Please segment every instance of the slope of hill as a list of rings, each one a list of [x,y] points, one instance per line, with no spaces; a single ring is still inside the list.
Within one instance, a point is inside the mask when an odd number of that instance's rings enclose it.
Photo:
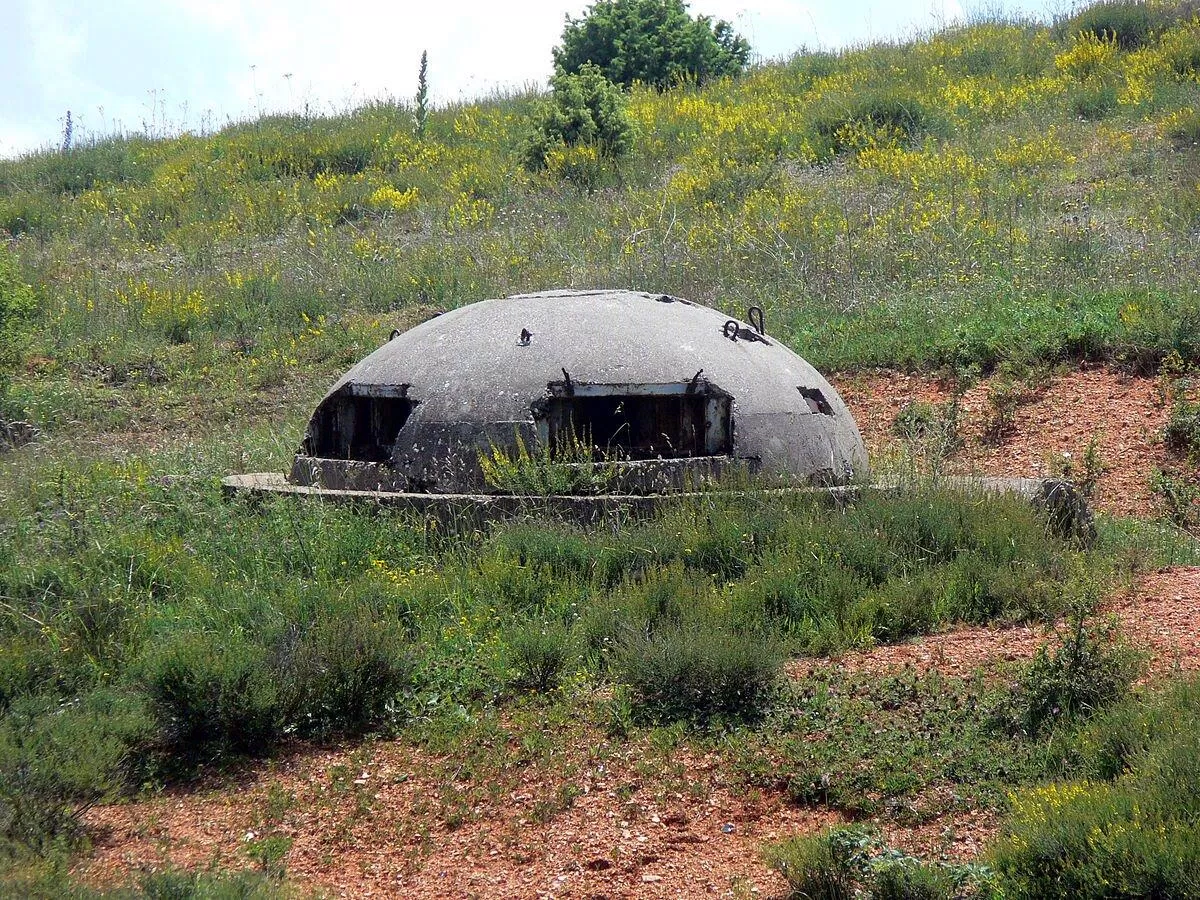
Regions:
[[[1114,357],[1144,368],[1173,348],[1189,359],[1200,356],[1197,239],[1200,222],[1200,25],[1182,14],[1156,34],[1108,40],[1103,21],[1092,31],[998,22],[953,29],[907,44],[873,46],[838,55],[804,54],[707,87],[633,91],[629,109],[640,131],[632,157],[614,166],[582,148],[551,159],[548,173],[531,176],[518,162],[534,97],[501,98],[434,111],[422,139],[405,108],[375,104],[335,118],[269,117],[207,135],[155,141],[131,137],[0,164],[0,224],[42,297],[28,354],[42,377],[18,380],[11,399],[45,422],[86,419],[114,387],[87,375],[160,374],[186,392],[197,379],[227,395],[289,377],[290,368],[345,359],[389,333],[399,310],[561,285],[630,285],[739,309],[752,302],[765,306],[770,327],[821,368],[994,365],[1008,358]]]
[[[486,297],[558,286],[626,286],[680,295],[738,312],[762,305],[768,330],[839,380],[880,458],[898,455],[906,473],[953,464],[1001,472],[1051,465],[1097,487],[1102,510],[1146,515],[1151,466],[1182,470],[1163,490],[1179,523],[1196,525],[1200,412],[1188,379],[1200,362],[1200,23],[1188,6],[1114,2],[1054,26],[995,20],[838,54],[807,53],[710,85],[631,91],[627,105],[638,132],[631,155],[613,162],[585,146],[559,150],[537,174],[520,163],[537,96],[500,97],[435,110],[420,135],[407,108],[378,103],[334,117],[271,116],[208,134],[153,141],[134,135],[0,163],[0,528],[0,893],[50,897],[113,883],[154,896],[273,896],[289,864],[301,882],[347,892],[406,883],[437,896],[443,866],[463,866],[462,891],[563,891],[566,884],[674,895],[696,878],[730,894],[819,872],[893,896],[985,895],[1001,880],[1007,896],[1191,896],[1200,772],[1197,681],[1168,669],[1194,670],[1195,570],[1147,578],[1111,628],[1094,616],[1114,590],[1155,568],[1200,561],[1194,540],[1164,523],[1102,517],[1096,548],[1077,547],[1020,501],[948,493],[920,472],[902,489],[831,511],[802,499],[702,496],[643,520],[590,531],[536,517],[483,529],[365,508],[223,501],[217,475],[284,468],[312,403],[351,360],[432,312]],[[890,644],[972,625],[928,648],[969,649],[954,666],[895,672]],[[1113,631],[1143,610],[1171,616],[1171,639],[1136,629],[1155,654],[1154,680],[1137,687],[1138,661]],[[1028,629],[1065,619],[1048,652],[971,673],[982,639],[1034,650]],[[795,839],[821,823],[851,821],[869,830]],[[43,432],[33,446],[9,450],[18,419]],[[758,845],[769,839],[779,876],[768,882]],[[243,876],[194,867],[216,853]],[[924,867],[882,841],[947,862]],[[959,864],[984,849],[996,870]],[[367,847],[383,827],[398,840]],[[193,871],[139,872],[164,863]]]

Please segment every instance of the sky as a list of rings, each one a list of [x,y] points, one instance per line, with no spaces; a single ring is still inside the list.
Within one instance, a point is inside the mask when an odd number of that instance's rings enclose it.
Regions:
[[[76,138],[132,131],[158,136],[186,130],[205,131],[266,112],[340,112],[380,97],[412,99],[422,50],[428,51],[430,94],[435,104],[483,96],[497,90],[545,84],[552,70],[551,49],[559,42],[566,16],[580,17],[590,2],[463,0],[415,3],[405,0],[173,0],[0,0],[0,158],[61,144],[66,112],[70,110]],[[692,0],[690,12],[728,20],[751,43],[756,60],[787,56],[800,48],[834,50],[871,41],[900,38],[998,11],[1047,17],[1066,11],[1066,0]]]

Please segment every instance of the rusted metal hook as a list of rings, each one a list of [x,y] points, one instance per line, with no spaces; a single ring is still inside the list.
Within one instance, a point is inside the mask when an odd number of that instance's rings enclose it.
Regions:
[[[737,321],[730,319],[723,325],[723,332],[724,336],[732,341],[737,342],[740,327]]]
[[[755,329],[761,335],[765,335],[765,321],[764,312],[762,308],[756,305],[751,305],[747,311],[747,320]]]

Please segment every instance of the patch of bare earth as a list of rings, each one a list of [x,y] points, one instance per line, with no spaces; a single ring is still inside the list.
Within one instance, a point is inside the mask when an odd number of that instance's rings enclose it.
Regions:
[[[1068,374],[1055,376],[1035,391],[1029,401],[1017,407],[1012,429],[995,444],[981,439],[991,414],[988,398],[989,381],[981,381],[967,390],[961,400],[960,419],[963,447],[949,461],[949,469],[955,473],[1018,476],[1045,476],[1053,474],[1048,461],[1055,454],[1069,453],[1077,463],[1094,435],[1105,470],[1091,503],[1098,509],[1120,515],[1150,515],[1155,509],[1148,482],[1155,467],[1164,468],[1169,463],[1160,439],[1169,414],[1155,379],[1128,375],[1111,368],[1085,366]],[[854,416],[873,459],[899,448],[899,442],[891,430],[897,413],[910,401],[945,402],[953,397],[953,385],[934,376],[881,371],[834,377],[835,384]]]
[[[803,659],[788,664],[791,677],[803,677],[818,669],[833,667],[848,672],[886,673],[907,669],[923,674],[935,671],[943,675],[964,677],[982,669],[986,671],[1008,662],[1027,659],[1055,637],[1062,624],[1053,627],[1027,626],[1006,628],[974,627],[925,636],[903,644],[881,646],[828,659]],[[1099,612],[1117,618],[1120,632],[1134,646],[1149,653],[1149,678],[1200,670],[1200,567],[1177,567],[1142,578],[1130,591],[1108,602]]]
[[[351,750],[307,751],[248,772],[237,786],[197,792],[172,791],[147,801],[94,809],[86,817],[95,848],[78,873],[95,884],[126,880],[132,872],[172,866],[245,865],[252,842],[270,833],[293,840],[285,861],[289,880],[339,896],[470,897],[642,897],[779,895],[785,883],[761,861],[762,845],[837,819],[833,813],[788,805],[782,797],[747,793],[709,757],[677,749],[667,757],[632,746],[609,753],[604,735],[584,731],[566,760],[490,773],[486,785],[457,784],[445,774],[447,762],[402,742],[381,742]],[[290,797],[276,821],[267,820],[273,797]],[[566,783],[579,793],[568,806],[560,798]],[[564,769],[575,774],[564,782]]]

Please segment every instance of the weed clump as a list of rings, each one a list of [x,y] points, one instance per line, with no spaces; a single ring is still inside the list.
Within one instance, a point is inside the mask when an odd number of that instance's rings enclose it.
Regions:
[[[696,622],[667,625],[627,635],[617,647],[615,665],[621,679],[629,685],[642,714],[652,719],[706,721],[717,718],[735,721],[755,720],[763,715],[776,686],[783,655],[769,637]]]
[[[517,691],[544,694],[558,687],[564,676],[573,651],[573,640],[569,629],[559,621],[542,622],[532,621],[511,630],[508,635],[511,674],[509,678],[509,685]]]
[[[22,697],[11,705],[0,722],[0,855],[32,851],[45,853],[56,847],[68,846],[80,835],[82,813],[96,802],[117,795],[139,770],[138,756],[152,743],[154,725],[140,698],[105,690],[76,701],[62,702],[44,695]]]
[[[1025,726],[1029,733],[1037,735],[1061,722],[1087,718],[1124,697],[1141,670],[1142,657],[1120,640],[1114,625],[1097,625],[1079,614],[1069,632],[1052,654],[1043,646],[1022,675],[1019,688]]]
[[[856,150],[877,144],[909,144],[930,130],[933,124],[933,118],[919,98],[895,90],[878,90],[858,93],[844,99],[828,100],[822,110],[816,114],[813,125],[817,138],[833,153]]]
[[[634,141],[634,128],[626,109],[627,101],[620,88],[608,81],[597,66],[585,63],[577,74],[559,73],[551,78],[552,92],[550,100],[538,106],[523,155],[523,164],[531,171],[548,170],[589,190],[597,187],[614,162],[630,152]]]
[[[818,900],[851,900],[866,896],[872,900],[953,900],[994,896],[991,872],[982,866],[947,864],[931,865],[886,845],[872,832],[858,827],[842,827],[794,838],[768,847],[765,853],[767,862],[784,876],[791,890],[791,897]]]
[[[1013,799],[1011,815],[991,855],[1004,889],[1004,896],[1017,898],[1200,897],[1200,804],[1200,732],[1197,715],[1199,692],[1196,680],[1191,678],[1149,699],[1130,697],[1099,715],[1073,741],[1065,774],[1074,778],[1023,791]]]

